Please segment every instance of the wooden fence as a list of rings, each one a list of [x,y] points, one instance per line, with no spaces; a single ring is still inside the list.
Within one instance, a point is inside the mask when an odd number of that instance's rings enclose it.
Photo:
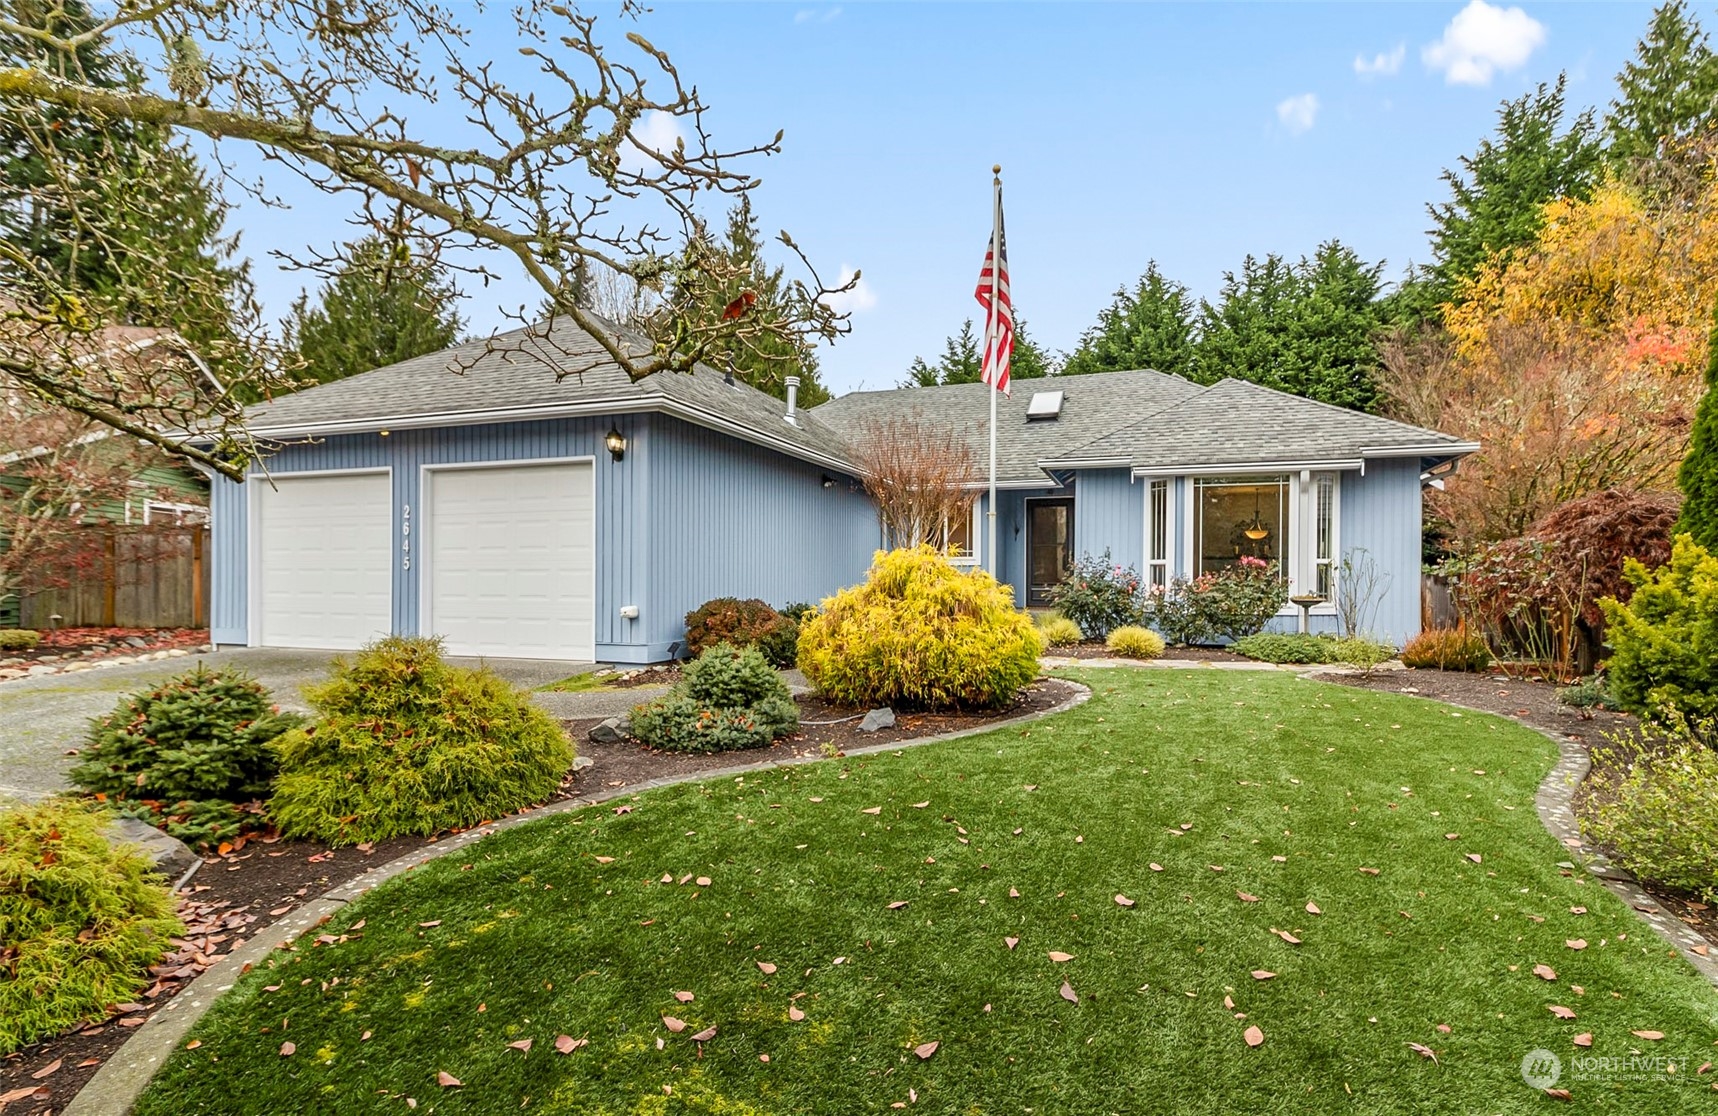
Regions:
[[[1441,576],[1424,573],[1421,584],[1422,629],[1427,629],[1455,627],[1459,621],[1459,616],[1453,600],[1449,581]]]
[[[208,625],[209,569],[207,561],[208,529],[201,526],[116,526],[85,527],[90,534],[75,568],[48,571],[42,580],[60,587],[25,592],[20,603],[21,627],[43,629],[83,626],[150,628],[202,628]]]

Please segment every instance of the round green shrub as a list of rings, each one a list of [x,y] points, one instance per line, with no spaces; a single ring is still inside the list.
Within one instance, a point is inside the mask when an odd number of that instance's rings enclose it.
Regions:
[[[1389,644],[1365,637],[1323,634],[1263,632],[1241,638],[1232,644],[1232,650],[1253,660],[1282,665],[1304,665],[1347,664],[1369,671],[1396,655],[1395,648]]]
[[[786,684],[758,648],[741,648],[717,643],[686,668],[681,681],[667,695],[636,707],[631,714],[632,734],[651,747],[676,752],[718,752],[764,746],[798,728],[798,709]]]
[[[865,583],[844,590],[825,601],[820,613],[806,621],[800,636],[799,666],[815,688],[835,702],[856,706],[886,705],[919,709],[988,708],[1006,704],[1036,677],[1043,643],[1030,618],[1015,607],[1011,588],[999,585],[986,571],[959,571],[931,546],[877,554]]]
[[[1129,625],[1113,629],[1106,638],[1106,648],[1125,657],[1145,660],[1156,659],[1164,653],[1165,642],[1155,631],[1139,626]]]
[[[1080,625],[1065,617],[1057,614],[1048,614],[1037,621],[1038,629],[1046,646],[1066,646],[1080,643],[1084,635]]]
[[[1401,655],[1404,665],[1413,668],[1476,672],[1486,671],[1491,664],[1493,656],[1487,643],[1483,637],[1464,628],[1427,629],[1409,640]]]
[[[1718,751],[1699,736],[1713,737],[1717,725],[1709,721],[1694,727],[1674,711],[1668,715],[1664,741],[1644,753],[1637,743],[1613,740],[1599,752],[1604,766],[1625,771],[1619,783],[1592,797],[1585,828],[1592,841],[1615,850],[1616,858],[1638,877],[1649,882],[1702,895],[1710,902],[1718,902]]]
[[[1718,559],[1686,535],[1677,536],[1669,563],[1653,572],[1631,559],[1625,562],[1625,577],[1635,588],[1626,605],[1609,598],[1601,602],[1609,625],[1607,638],[1614,651],[1607,666],[1610,689],[1622,708],[1646,716],[1657,716],[1667,710],[1702,719],[1718,717]]]
[[[110,845],[102,830],[107,814],[76,800],[55,800],[0,812],[0,1056],[106,1015],[108,1006],[130,1000],[149,984],[148,970],[170,949],[170,937],[183,932],[168,887],[154,875],[151,864],[134,850]]]
[[[210,670],[200,664],[194,670],[122,699],[111,713],[91,720],[80,761],[68,774],[74,783],[192,845],[212,845],[237,834],[259,815],[236,807],[266,797],[276,768],[271,740],[304,722],[298,714],[279,712],[266,688],[241,671]]]
[[[276,742],[280,768],[270,809],[283,834],[348,844],[469,827],[546,800],[557,790],[574,758],[574,748],[558,724],[524,694],[488,669],[454,668],[443,660],[439,639],[388,637],[364,647],[353,660],[335,659],[329,681],[305,690],[318,718],[314,725],[287,733]]]
[[[798,623],[758,599],[717,598],[707,602],[686,615],[687,645],[691,655],[697,656],[720,643],[727,643],[737,647],[758,646],[773,665],[784,667],[793,665],[797,652]]]
[[[34,630],[26,629],[0,629],[0,651],[17,651],[34,649],[40,642],[40,633]]]

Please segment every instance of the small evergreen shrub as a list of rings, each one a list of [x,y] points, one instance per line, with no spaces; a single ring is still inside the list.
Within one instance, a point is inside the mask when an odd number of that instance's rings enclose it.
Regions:
[[[1341,664],[1354,666],[1369,671],[1395,655],[1395,648],[1389,644],[1365,637],[1322,634],[1261,632],[1241,638],[1231,648],[1237,653],[1258,661],[1282,665],[1314,665]]]
[[[26,629],[0,629],[0,651],[20,651],[34,649],[40,643],[40,633],[34,630]]]
[[[1160,657],[1165,649],[1164,640],[1155,631],[1135,625],[1126,625],[1112,630],[1106,638],[1106,647],[1117,654],[1130,658],[1148,660]]]
[[[280,712],[263,686],[241,671],[210,670],[199,664],[194,670],[122,699],[111,713],[91,720],[80,761],[68,774],[76,785],[192,845],[215,845],[240,833],[247,822],[256,822],[260,812],[239,810],[239,806],[266,797],[276,768],[270,741],[304,722],[298,714]]]
[[[758,646],[775,666],[792,666],[797,654],[798,624],[759,599],[718,598],[707,602],[686,616],[688,650],[695,657],[720,643],[727,643],[735,647]]]
[[[1646,752],[1632,742],[1611,738],[1598,757],[1603,765],[1621,768],[1626,774],[1609,792],[1599,789],[1591,801],[1585,828],[1591,840],[1614,849],[1621,863],[1644,881],[1702,895],[1708,902],[1718,902],[1718,751],[1702,740],[1718,734],[1718,725],[1709,720],[1697,726],[1673,711],[1666,714],[1666,742]]]
[[[1141,578],[1135,568],[1113,563],[1110,551],[1106,549],[1100,557],[1083,556],[1064,580],[1051,592],[1051,602],[1062,616],[1074,622],[1088,638],[1101,639],[1113,628],[1137,623],[1141,615]]]
[[[1718,557],[1696,544],[1689,535],[1678,535],[1669,564],[1653,572],[1632,559],[1625,564],[1625,576],[1635,587],[1627,604],[1608,599],[1602,602],[1609,623],[1608,636],[1613,652],[1608,664],[1609,686],[1620,707],[1649,718],[1669,709],[1698,720],[1718,717]]]
[[[108,1005],[129,1001],[149,985],[148,970],[171,948],[169,938],[182,932],[168,887],[153,874],[150,863],[132,849],[111,847],[102,830],[107,815],[87,803],[59,799],[0,812],[0,1056],[106,1016]]]
[[[1577,709],[1586,710],[1602,708],[1615,703],[1609,692],[1604,675],[1596,673],[1572,685],[1560,688],[1557,692],[1557,702]]]
[[[389,637],[366,646],[351,660],[335,659],[329,681],[305,690],[318,716],[316,724],[290,732],[276,741],[280,768],[269,809],[284,834],[349,844],[469,827],[543,801],[557,790],[574,757],[573,747],[557,723],[525,694],[486,668],[475,670],[451,666],[443,660],[439,639]]]
[[[798,709],[786,684],[758,648],[738,648],[728,644],[716,644],[686,668],[680,681],[667,695],[636,707],[631,714],[632,734],[651,747],[675,752],[719,752],[764,746],[798,728]]]
[[[921,709],[988,708],[1006,704],[1036,677],[1042,641],[1029,616],[1015,608],[1012,591],[982,570],[959,571],[932,547],[924,546],[877,554],[865,583],[838,592],[801,628],[799,665],[814,687],[834,701],[853,706],[890,706]]]
[[[1050,614],[1038,619],[1037,626],[1046,646],[1066,646],[1076,644],[1082,641],[1083,633],[1080,625],[1062,615]]]
[[[1428,629],[1410,639],[1404,648],[1401,657],[1404,665],[1412,668],[1475,672],[1485,671],[1491,665],[1492,655],[1486,640],[1476,633],[1460,627]]]

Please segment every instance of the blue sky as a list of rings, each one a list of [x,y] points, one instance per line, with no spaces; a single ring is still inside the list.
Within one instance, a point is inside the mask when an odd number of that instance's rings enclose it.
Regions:
[[[753,168],[765,180],[754,201],[766,232],[786,227],[825,271],[863,269],[851,335],[823,355],[824,378],[835,391],[894,386],[915,354],[931,356],[977,307],[971,295],[989,226],[989,166],[1003,164],[1014,302],[1041,344],[1068,350],[1119,285],[1131,281],[1151,261],[1204,297],[1249,253],[1299,256],[1334,236],[1396,275],[1408,261],[1426,259],[1426,203],[1446,196],[1438,175],[1490,131],[1498,102],[1567,70],[1574,103],[1603,106],[1651,11],[1647,4],[1417,4],[843,3],[659,3],[637,26],[705,96],[716,140],[730,146],[786,131],[784,153]],[[283,314],[305,277],[277,272],[265,252],[348,235],[332,200],[309,195],[288,214],[243,203],[239,219],[268,312]],[[503,324],[501,309],[539,300],[523,281],[472,289],[466,311],[475,329]],[[504,6],[477,20],[476,51],[515,58]]]

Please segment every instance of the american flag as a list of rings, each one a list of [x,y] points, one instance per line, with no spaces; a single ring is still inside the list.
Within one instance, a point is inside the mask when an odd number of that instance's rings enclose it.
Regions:
[[[986,312],[986,331],[981,373],[981,380],[1008,395],[1010,386],[1010,367],[1014,336],[1014,317],[1010,294],[1005,237],[1003,229],[1000,190],[998,185],[996,203],[996,223],[992,239],[987,248],[975,296]],[[993,306],[993,267],[995,271],[994,291],[996,298]]]

